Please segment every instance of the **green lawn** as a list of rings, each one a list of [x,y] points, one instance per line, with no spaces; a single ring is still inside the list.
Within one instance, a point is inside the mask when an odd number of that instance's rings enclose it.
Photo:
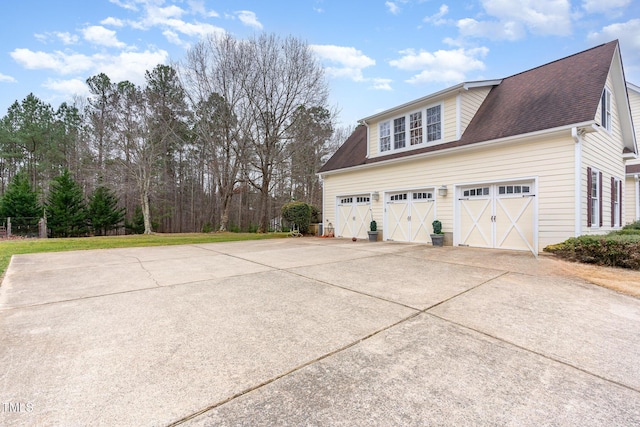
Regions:
[[[247,233],[182,233],[176,234],[129,235],[125,236],[92,237],[74,238],[38,239],[9,240],[0,242],[0,276],[4,273],[9,264],[12,255],[34,253],[114,248],[133,247],[160,246],[205,243],[239,241],[268,239],[286,237],[287,233],[269,233],[265,234]]]

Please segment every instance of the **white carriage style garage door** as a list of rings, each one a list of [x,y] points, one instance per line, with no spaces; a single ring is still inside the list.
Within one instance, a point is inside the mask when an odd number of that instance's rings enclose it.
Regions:
[[[487,184],[459,188],[457,212],[458,222],[456,229],[458,244],[468,246],[533,251],[537,255],[535,186],[533,181]]]
[[[385,230],[385,240],[424,243],[431,243],[430,235],[432,231],[432,223],[434,219],[435,211],[434,189],[423,189],[421,190],[390,193],[386,197],[385,215],[386,219]]]
[[[337,202],[337,207],[336,211],[338,220],[336,228],[336,237],[348,237],[367,238],[368,234],[370,219],[370,195],[354,195],[350,196],[338,197]]]

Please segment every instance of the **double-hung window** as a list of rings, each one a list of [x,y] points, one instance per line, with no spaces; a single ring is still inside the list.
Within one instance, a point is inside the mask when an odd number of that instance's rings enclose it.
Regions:
[[[405,117],[400,117],[393,120],[394,126],[394,149],[400,149],[406,147]]]
[[[600,227],[603,225],[602,204],[602,172],[589,167],[587,170],[587,189],[588,187],[587,196],[587,227]]]
[[[409,115],[410,140],[410,145],[420,145],[423,141],[422,137],[423,133],[422,122],[422,111],[418,111],[420,112],[413,113]]]
[[[412,147],[416,148],[425,143],[441,141],[442,137],[442,104],[438,104],[418,111],[414,111],[402,116],[396,117],[379,123],[378,129],[379,135],[379,152],[381,153],[398,150],[402,150]]]
[[[389,151],[391,148],[390,122],[384,122],[380,124],[379,128],[380,146],[380,151],[382,152]]]
[[[441,123],[442,119],[441,110],[441,105],[437,105],[426,109],[426,113],[427,135],[427,142],[435,141],[441,139],[441,135],[442,127]]]
[[[601,126],[605,128],[609,133],[611,130],[611,93],[606,87],[602,93],[601,102]]]

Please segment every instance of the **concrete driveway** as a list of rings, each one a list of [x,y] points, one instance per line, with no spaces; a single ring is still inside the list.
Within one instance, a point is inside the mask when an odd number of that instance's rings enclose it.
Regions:
[[[532,425],[640,425],[640,300],[580,280],[556,275],[557,260],[524,253],[333,239],[303,238],[262,241],[59,253],[14,256],[0,289],[0,425],[208,426],[313,425]]]

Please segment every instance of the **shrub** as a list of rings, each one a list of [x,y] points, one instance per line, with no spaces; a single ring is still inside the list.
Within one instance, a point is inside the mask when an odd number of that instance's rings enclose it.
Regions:
[[[312,206],[303,202],[291,202],[284,205],[281,210],[283,219],[291,226],[295,224],[299,230],[303,234],[308,232],[312,213]]]
[[[614,232],[604,236],[597,236],[587,235],[569,239],[564,242],[558,244],[545,247],[543,251],[552,253],[564,259],[586,263],[627,268],[640,270],[640,234],[627,234],[626,230],[621,230],[624,232]]]
[[[640,232],[640,220],[632,223],[626,224],[623,228],[623,230],[639,230]]]

